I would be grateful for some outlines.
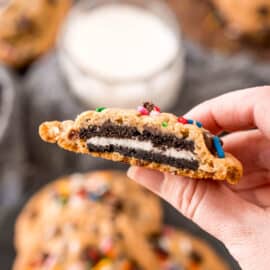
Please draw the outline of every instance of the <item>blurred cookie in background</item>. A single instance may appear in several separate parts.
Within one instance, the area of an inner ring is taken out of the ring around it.
[[[0,4],[0,23],[1,27],[0,32],[0,60],[11,67],[20,68],[28,64],[36,58],[44,53],[53,46],[60,26],[65,16],[71,5],[71,0],[37,0],[33,1],[23,0],[2,0]]]
[[[227,31],[234,32],[235,35],[241,35],[260,36],[265,35],[268,31],[268,36],[269,38],[270,26],[270,0],[259,0],[255,1],[241,0],[212,0],[214,7],[219,14],[219,15],[226,25]]]
[[[270,57],[270,0],[251,1],[245,0],[167,0],[173,7],[178,16],[183,31],[187,36],[208,48],[214,48],[222,51],[226,53],[233,53],[241,51],[246,51],[260,57]]]
[[[63,239],[56,243],[43,243],[37,248],[28,252],[20,253],[15,262],[13,270],[55,270],[91,270],[154,270],[228,270],[230,269],[215,253],[205,242],[197,238],[192,237],[189,233],[166,226],[157,234],[149,236],[144,236],[131,226],[130,220],[124,218],[121,225],[116,225],[120,237],[113,234],[98,239],[88,234],[83,234],[71,239],[67,242]]]
[[[40,242],[45,243],[49,241],[53,242],[60,238],[68,240],[70,236],[84,234],[95,235],[104,234],[114,232],[114,225],[116,217],[124,215],[132,221],[132,226],[138,230],[144,235],[148,235],[159,231],[161,227],[162,213],[160,202],[155,196],[132,181],[130,181],[124,173],[113,171],[96,171],[96,172],[85,174],[74,174],[55,181],[48,185],[31,198],[18,218],[16,226],[15,245],[19,252],[23,252],[37,246]]]
[[[125,174],[117,171],[97,171],[92,173],[82,174],[74,174],[60,179],[48,185],[32,197],[18,218],[15,233],[15,245],[17,249],[17,257],[13,267],[14,270],[91,270],[144,270],[209,270],[214,269],[225,270],[230,269],[204,241],[198,239],[185,232],[176,230],[172,227],[162,225],[162,212],[159,199],[137,184],[129,180]]]

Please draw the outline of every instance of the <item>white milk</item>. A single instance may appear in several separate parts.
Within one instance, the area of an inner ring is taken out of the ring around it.
[[[128,4],[104,4],[86,11],[74,10],[70,16],[61,40],[60,59],[65,72],[75,94],[89,106],[108,106],[135,107],[145,100],[151,100],[163,107],[169,106],[179,89],[179,81],[182,75],[182,57],[178,33],[167,24],[159,17],[150,11]]]

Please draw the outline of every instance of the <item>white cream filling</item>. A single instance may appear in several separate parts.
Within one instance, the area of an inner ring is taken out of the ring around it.
[[[129,139],[108,138],[106,137],[93,137],[87,140],[87,144],[92,144],[98,146],[103,146],[113,145],[130,148],[135,149],[142,150],[150,152],[157,154],[161,154],[165,156],[174,158],[178,159],[195,160],[196,160],[196,158],[195,154],[189,151],[185,150],[180,150],[178,151],[174,148],[169,148],[164,151],[156,147],[154,147],[151,141],[140,141]]]

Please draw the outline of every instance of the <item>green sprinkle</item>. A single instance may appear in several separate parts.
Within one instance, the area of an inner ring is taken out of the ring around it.
[[[64,206],[66,205],[68,201],[68,197],[62,196],[59,198],[60,203]]]
[[[163,123],[162,121],[162,127],[166,127],[164,128],[168,127],[168,123],[164,121]]]
[[[97,109],[96,107],[96,112],[101,112],[105,110],[107,108],[105,107],[98,107]]]

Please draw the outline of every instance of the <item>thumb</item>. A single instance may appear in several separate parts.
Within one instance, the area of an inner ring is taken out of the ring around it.
[[[215,181],[190,179],[156,171],[135,167],[131,167],[128,172],[128,176],[149,189],[167,201],[188,218],[192,220],[205,230],[229,246],[236,240],[238,246],[241,241],[246,241],[243,236],[243,232],[251,230],[248,226],[254,222],[254,214],[262,209],[244,200],[225,185]]]

